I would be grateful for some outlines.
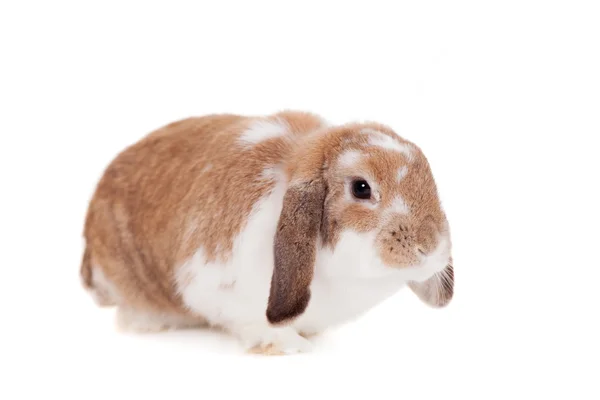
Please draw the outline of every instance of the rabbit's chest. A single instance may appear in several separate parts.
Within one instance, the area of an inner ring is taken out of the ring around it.
[[[323,251],[317,261],[315,273],[311,287],[311,299],[305,312],[296,323],[303,331],[321,331],[328,327],[338,325],[355,319],[379,304],[400,290],[405,285],[405,279],[393,270],[382,265],[375,250],[373,233],[362,233],[348,232],[341,235],[334,251]]]
[[[294,325],[300,330],[311,332],[319,332],[330,327],[354,320],[370,310],[398,291],[403,285],[398,282],[375,281],[368,283],[359,280],[347,279],[328,280],[317,277],[311,287],[311,300],[304,314],[300,316]]]

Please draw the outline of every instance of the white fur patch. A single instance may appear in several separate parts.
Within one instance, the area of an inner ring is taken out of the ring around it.
[[[408,214],[410,210],[409,209],[409,208],[401,197],[395,197],[387,211],[395,213],[404,214]]]
[[[356,150],[347,150],[349,151],[345,151],[339,158],[338,161],[342,167],[351,167],[357,164],[360,160],[362,156],[361,152]]]
[[[321,250],[317,259],[314,278],[311,287],[311,300],[305,313],[300,316],[294,323],[300,330],[318,332],[329,327],[335,326],[355,319],[363,314],[399,290],[406,283],[402,275],[398,274],[398,270],[384,265],[380,260],[375,245],[376,232],[362,233],[350,231],[344,231],[341,236],[334,250]]]
[[[360,132],[363,134],[370,135],[375,135],[377,136],[382,135],[387,136],[382,132],[378,130],[370,128],[362,128]]]
[[[240,135],[239,141],[244,144],[256,144],[263,141],[274,138],[286,135],[289,131],[289,126],[283,119],[265,120],[260,119],[251,122],[250,126]]]
[[[370,128],[363,128],[360,132],[370,135],[369,142],[371,145],[379,147],[388,150],[399,152],[405,155],[409,161],[412,159],[412,151],[411,147],[407,144],[400,143],[399,141],[384,133]]]
[[[408,172],[408,168],[405,166],[403,166],[399,168],[397,175],[397,181],[400,182],[406,176]]]
[[[282,177],[282,175],[277,169],[272,167],[268,167],[263,170],[260,175],[261,179],[268,180],[275,180],[281,177]]]
[[[323,251],[323,256],[318,259],[316,273],[321,277],[325,277],[335,279],[342,279],[350,277],[372,279],[389,277],[394,270],[384,266],[381,262],[374,262],[378,257],[375,242],[377,233],[374,231],[365,233],[348,230],[342,233],[338,242],[333,252],[329,250]]]

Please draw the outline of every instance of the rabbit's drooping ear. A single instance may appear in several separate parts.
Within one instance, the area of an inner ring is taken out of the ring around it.
[[[415,294],[425,303],[434,307],[444,307],[451,301],[454,291],[454,274],[452,258],[445,269],[437,273],[427,280],[422,282],[409,282],[408,285]]]
[[[277,324],[293,319],[304,312],[310,300],[310,284],[313,277],[318,237],[321,226],[326,187],[321,177],[310,181],[293,184],[289,187],[285,195],[274,241],[274,266],[266,315],[270,323]]]

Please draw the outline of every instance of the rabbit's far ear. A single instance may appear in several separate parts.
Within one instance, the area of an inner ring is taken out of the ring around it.
[[[421,301],[433,307],[445,307],[451,300],[454,293],[454,273],[452,260],[451,258],[445,269],[437,273],[427,280],[422,282],[409,282],[408,285]]]
[[[269,322],[275,324],[286,322],[298,316],[304,312],[310,300],[310,285],[313,277],[318,237],[321,226],[325,196],[326,186],[321,177],[307,182],[291,184],[285,195],[274,241],[274,266],[266,314]]]

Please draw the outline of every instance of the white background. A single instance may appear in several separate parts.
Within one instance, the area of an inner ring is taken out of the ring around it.
[[[119,2],[2,1],[0,8],[0,212],[1,254],[0,301],[0,399],[78,396],[83,399],[192,398],[306,398],[416,399],[420,398],[529,399],[551,396],[575,399],[600,399],[599,380],[599,187],[598,136],[600,132],[600,14],[597,1],[421,1],[253,2]],[[452,304],[444,310],[429,310],[409,292],[401,292],[363,318],[321,338],[315,353],[296,357],[258,357],[242,355],[234,340],[213,332],[185,332],[138,337],[115,332],[111,311],[97,309],[79,285],[83,219],[87,202],[102,171],[118,151],[159,126],[187,116],[218,112],[265,115],[286,108],[318,112],[331,121],[380,120],[423,148],[433,169],[453,231],[456,291]]]

